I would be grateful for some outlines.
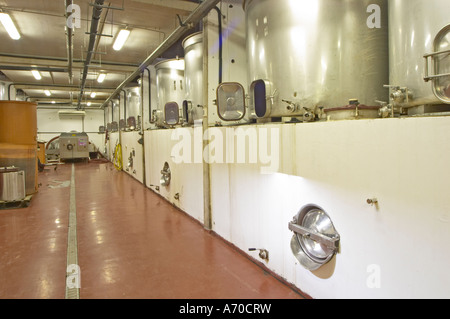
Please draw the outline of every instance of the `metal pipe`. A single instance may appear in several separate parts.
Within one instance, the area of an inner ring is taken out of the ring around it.
[[[410,108],[423,105],[436,105],[443,104],[443,102],[441,101],[433,95],[430,95],[430,96],[413,99],[412,99],[407,102],[393,102],[394,107],[406,109],[406,108]]]
[[[209,149],[210,145],[206,139],[202,139],[202,150],[205,150],[204,154],[206,154],[207,158],[204,158],[203,165],[203,177],[204,207],[204,228],[208,230],[212,230],[211,205],[211,183],[209,153]],[[202,136],[205,136],[205,133],[208,132],[208,112],[209,114],[208,101],[209,97],[208,95],[209,91],[208,78],[208,39],[207,35],[208,31],[208,24],[207,17],[205,17],[203,23],[203,109],[202,132]]]
[[[56,57],[48,56],[35,56],[23,54],[5,53],[0,53],[0,57],[4,57],[22,59],[44,60],[47,61],[64,62],[68,60],[65,58]],[[101,61],[93,60],[90,62],[96,62],[100,63],[100,61],[103,66],[114,66],[133,67],[137,67],[140,65],[138,64],[128,63]],[[73,59],[74,64],[75,63],[85,63],[86,60],[80,59]]]
[[[68,89],[76,89],[80,88],[76,85],[55,84],[32,83],[27,83],[17,82],[18,83],[14,83],[10,84],[13,85],[17,87],[48,87],[57,89],[61,90]],[[116,88],[110,87],[92,87],[93,90],[104,92],[107,91],[112,91]]]
[[[78,109],[82,108],[81,107],[81,103],[84,93],[89,66],[94,52],[94,48],[96,40],[100,18],[102,11],[102,7],[104,3],[104,0],[95,0],[95,3],[91,5],[93,5],[92,21],[91,20],[90,37],[88,47],[87,55],[85,63],[81,82],[80,87],[80,93],[78,97]]]
[[[11,88],[14,84],[15,83],[10,83],[8,86],[8,100],[11,100],[11,96],[10,92]]]
[[[141,137],[138,142],[141,146],[142,152],[142,164],[143,162],[142,169],[143,174],[142,176],[143,180],[142,182],[145,187],[146,185],[146,166],[145,164],[146,160],[145,151],[145,144],[144,123],[144,74],[145,70],[149,71],[147,67],[142,73],[141,80],[141,111],[140,109],[141,115],[140,131],[139,133]],[[150,81],[150,75],[149,77],[149,83]]]
[[[33,70],[45,72],[49,72],[64,73],[68,72],[68,68],[61,68],[41,67],[23,66],[13,65],[0,65],[0,69],[3,70],[22,71],[33,71]]]
[[[222,0],[206,0],[200,4],[178,28],[169,35],[167,39],[160,44],[151,55],[147,57],[147,59],[142,62],[138,69],[134,72],[118,86],[114,93],[106,100],[102,107],[105,107],[116,95],[120,93],[120,90],[137,77],[142,71],[144,69],[157,59],[162,54],[180,39],[188,28],[192,27],[204,17],[208,14],[211,9],[215,7],[217,3]]]
[[[73,29],[69,27],[66,24],[66,42],[68,69],[69,84],[73,84],[73,73],[72,69],[73,65]],[[73,0],[66,0],[66,22],[70,15],[67,11],[68,7],[73,5]],[[73,98],[72,95],[71,98]]]
[[[151,122],[152,111],[151,104],[151,73],[150,68],[149,70],[147,66],[144,71],[147,70],[148,74],[148,92],[149,108],[148,106],[149,112],[149,121]],[[142,127],[144,123],[143,113],[142,114]]]
[[[106,7],[106,13],[103,20],[100,24],[99,30],[98,32],[99,36],[97,40],[96,41],[95,47],[94,52],[95,50],[94,59],[97,51],[98,51],[98,47],[100,43],[101,37],[103,33],[103,30],[105,25],[106,19],[110,8],[111,3],[108,4],[110,5]]]
[[[123,89],[121,90],[124,96],[123,104],[124,108],[124,113],[123,111],[124,116],[125,126],[127,125],[127,117],[126,119],[127,113],[127,94],[126,90]],[[120,122],[120,112],[119,114],[119,124]],[[120,94],[119,96],[119,102],[120,100]]]
[[[222,25],[222,14],[221,10],[217,7],[212,8],[217,11],[218,17],[218,29],[219,35],[218,33],[219,39],[219,84],[223,83],[222,82],[223,76],[223,44]]]

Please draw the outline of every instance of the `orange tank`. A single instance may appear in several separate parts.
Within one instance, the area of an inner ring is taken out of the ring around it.
[[[26,194],[29,195],[36,193],[38,188],[37,169],[37,104],[33,103],[18,101],[0,101],[0,167],[9,166],[15,166],[25,171]]]
[[[37,141],[37,104],[28,102],[16,101],[0,101],[0,143],[4,143],[24,145],[36,145]]]

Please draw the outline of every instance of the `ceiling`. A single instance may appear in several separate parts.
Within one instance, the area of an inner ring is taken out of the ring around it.
[[[11,17],[22,37],[18,40],[11,39],[2,24],[0,24],[0,71],[3,78],[13,83],[20,93],[24,93],[28,101],[35,101],[42,105],[58,107],[69,106],[86,108],[90,101],[89,107],[99,107],[123,81],[127,79],[137,68],[179,25],[179,16],[183,22],[198,5],[195,0],[105,0],[102,8],[90,62],[87,67],[86,80],[82,82],[91,35],[90,34],[94,8],[92,4],[95,0],[72,0],[73,4],[78,5],[80,9],[80,28],[72,28],[72,50],[66,30],[67,19],[66,10],[69,0],[0,0],[0,9]],[[118,33],[122,28],[127,28],[132,31],[122,50],[116,52],[113,48],[113,44]],[[183,55],[181,40],[164,53],[160,58],[172,58]],[[31,67],[40,69],[42,80],[36,80],[30,71]],[[105,81],[100,84],[96,80],[100,73],[107,73]],[[43,91],[47,89],[52,93],[48,98]],[[90,97],[91,91],[96,93],[95,99]],[[197,31],[192,28],[187,34]],[[84,93],[79,100],[82,87]],[[70,56],[73,62],[69,64]]]

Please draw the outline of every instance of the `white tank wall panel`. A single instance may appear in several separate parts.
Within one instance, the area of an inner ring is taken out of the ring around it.
[[[411,118],[401,119],[369,120],[290,125],[297,141],[293,144],[281,143],[280,157],[291,157],[293,147],[296,155],[294,176],[281,173],[261,174],[260,165],[246,164],[215,164],[211,165],[213,230],[259,261],[258,252],[247,252],[250,247],[264,248],[270,252],[269,268],[314,298],[417,298],[450,297],[447,286],[450,281],[446,265],[450,262],[450,253],[442,247],[442,243],[450,241],[450,209],[445,189],[449,189],[450,174],[446,167],[450,157],[449,118]],[[306,204],[318,204],[328,213],[341,237],[340,252],[326,265],[314,272],[304,269],[293,256],[289,246],[292,234],[287,226],[297,212]],[[368,198],[378,198],[378,207],[367,204]],[[372,280],[379,270],[380,287],[376,289],[377,282]]]
[[[138,180],[139,182],[144,183],[144,176],[143,153],[143,146],[138,142],[141,137],[140,132],[136,131],[129,132],[121,132],[121,144],[122,150],[123,170],[131,176]],[[132,162],[132,167],[128,167],[129,157],[133,151]]]

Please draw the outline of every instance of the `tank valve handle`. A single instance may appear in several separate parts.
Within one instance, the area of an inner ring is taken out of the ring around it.
[[[268,261],[269,259],[269,252],[265,249],[249,248],[249,251],[254,251],[258,250],[260,251],[259,253],[259,257],[264,260]]]
[[[371,206],[375,205],[376,207],[378,204],[378,199],[376,198],[369,198],[371,199],[367,199],[367,204],[371,205]]]
[[[288,104],[289,105],[285,108],[290,112],[294,112],[296,111],[298,107],[294,102],[287,100],[282,99],[282,101]]]

